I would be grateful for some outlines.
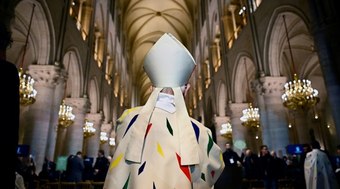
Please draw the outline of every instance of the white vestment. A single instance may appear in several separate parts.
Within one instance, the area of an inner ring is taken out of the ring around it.
[[[306,188],[309,189],[337,189],[339,188],[330,162],[326,153],[318,149],[313,149],[311,152],[307,153],[306,158],[304,164],[304,168],[306,184]]]
[[[126,110],[118,121],[116,134],[117,148],[111,162],[104,186],[104,189],[190,189],[210,189],[220,175],[224,167],[224,163],[221,154],[221,150],[218,146],[212,139],[211,131],[196,120],[191,119],[191,125],[185,125],[177,123],[176,115],[173,100],[170,96],[160,93],[157,103],[144,134],[144,141],[143,150],[141,156],[141,162],[133,162],[126,159],[126,155],[130,149],[128,149],[128,142],[135,139],[130,136],[133,129],[140,126],[136,124],[141,107]],[[179,127],[189,127],[196,135],[196,141],[199,147],[199,163],[190,165],[182,165],[181,161],[179,133]]]

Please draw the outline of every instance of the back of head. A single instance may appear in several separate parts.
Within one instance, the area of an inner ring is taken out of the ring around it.
[[[313,140],[311,143],[312,150],[313,149],[321,149],[320,143],[316,140]]]

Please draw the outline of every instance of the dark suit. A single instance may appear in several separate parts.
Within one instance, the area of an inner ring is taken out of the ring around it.
[[[5,125],[5,124],[2,125],[5,130],[4,134],[10,137],[1,137],[1,144],[5,144],[2,149],[6,154],[1,158],[1,162],[7,164],[4,166],[2,171],[6,174],[1,179],[7,183],[9,188],[14,188],[15,179],[16,177],[15,173],[17,161],[17,148],[18,144],[19,122],[19,110],[20,106],[19,101],[19,82],[18,71],[15,65],[5,60],[0,59],[0,78],[1,86],[3,90],[0,94],[0,98],[3,102],[2,107],[5,107],[1,114],[2,120],[7,120],[10,124]],[[7,106],[4,105],[7,104]]]
[[[237,162],[241,162],[241,160],[239,156],[236,152],[231,149],[227,149],[223,154],[223,158],[225,165],[225,167],[221,175],[218,179],[214,186],[214,189],[239,189],[241,188],[242,180],[242,168],[238,166]]]
[[[98,169],[98,173],[94,175],[94,180],[97,181],[104,181],[109,167],[109,162],[107,158],[103,156],[104,157],[97,157],[96,160],[94,167],[94,169]]]
[[[66,180],[69,182],[78,182],[82,181],[82,178],[84,167],[83,159],[77,156],[74,156],[69,159],[68,164],[67,176]]]

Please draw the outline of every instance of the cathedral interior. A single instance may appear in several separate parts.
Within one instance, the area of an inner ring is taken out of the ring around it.
[[[144,56],[163,33],[171,33],[184,44],[192,54],[197,64],[189,82],[191,87],[186,99],[187,109],[190,116],[200,121],[213,132],[215,142],[223,149],[226,142],[231,141],[236,152],[240,153],[246,146],[258,152],[260,145],[265,144],[281,156],[287,154],[287,145],[308,143],[313,139],[318,140],[323,148],[333,153],[340,137],[340,58],[339,49],[340,17],[335,8],[340,4],[335,0],[325,1],[305,0],[48,0],[13,0],[2,3],[0,11],[12,33],[13,42],[6,52],[7,60],[11,62],[34,82],[31,87],[26,86],[29,93],[21,99],[20,112],[19,144],[28,146],[36,162],[37,172],[41,169],[45,157],[52,160],[81,151],[89,157],[96,157],[99,149],[103,149],[109,155],[115,152],[115,131],[116,121],[125,109],[143,105],[149,97],[152,85],[143,68]]]

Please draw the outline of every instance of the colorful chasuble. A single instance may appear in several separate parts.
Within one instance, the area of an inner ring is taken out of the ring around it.
[[[179,151],[179,141],[178,128],[182,125],[177,125],[175,120],[176,113],[169,113],[173,111],[167,111],[156,106],[146,129],[144,137],[144,144],[141,163],[132,162],[125,159],[125,155],[128,150],[127,145],[131,139],[130,134],[132,129],[139,126],[134,124],[138,118],[138,114],[141,108],[139,107],[125,111],[119,119],[116,131],[117,148],[111,163],[104,185],[104,189],[210,189],[220,175],[224,167],[224,163],[222,159],[222,153],[218,145],[213,142],[211,131],[196,120],[191,119],[191,126],[196,136],[197,142],[199,146],[199,164],[185,166],[181,165],[181,157]]]

